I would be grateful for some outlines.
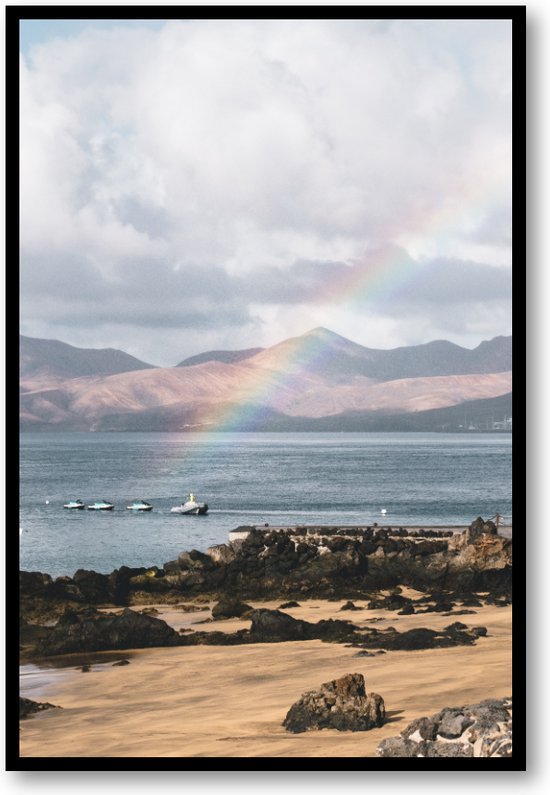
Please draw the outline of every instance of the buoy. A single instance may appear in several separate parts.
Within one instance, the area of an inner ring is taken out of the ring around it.
[[[49,500],[46,500],[45,503],[47,506],[49,504]]]
[[[384,514],[384,516],[387,512],[388,511],[384,508],[382,509],[381,510],[381,514]]]

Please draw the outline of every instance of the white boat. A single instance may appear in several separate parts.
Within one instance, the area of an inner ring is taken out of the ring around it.
[[[113,510],[114,505],[103,500],[99,500],[90,505],[87,506],[88,510],[97,510],[102,511]]]
[[[188,500],[180,505],[171,508],[171,513],[184,514],[205,515],[208,510],[208,505],[202,502],[200,503],[196,501],[194,495],[191,493]]]
[[[77,499],[78,500],[72,500],[62,506],[67,509],[84,509],[85,505],[81,500]]]
[[[149,503],[142,500],[138,500],[127,506],[127,510],[144,512],[152,510],[153,506]]]

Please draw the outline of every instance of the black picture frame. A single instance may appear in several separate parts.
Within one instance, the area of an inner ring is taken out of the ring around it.
[[[510,20],[512,27],[513,59],[513,256],[516,263],[524,263],[526,250],[525,197],[526,122],[526,7],[522,5],[490,6],[299,6],[57,6],[7,5],[5,14],[6,42],[6,231],[6,261],[14,267],[18,259],[19,239],[19,180],[18,176],[19,102],[19,23],[26,19],[131,19],[175,19],[192,17],[196,19],[286,18],[299,19],[459,19]],[[6,603],[7,607],[6,702],[6,763],[9,771],[83,771],[87,770],[154,771],[413,771],[464,770],[494,772],[526,770],[525,706],[526,700],[525,665],[525,578],[526,552],[524,544],[517,544],[514,578],[513,634],[514,656],[513,666],[514,720],[514,754],[512,758],[454,760],[450,759],[324,758],[215,757],[203,758],[40,758],[20,756],[18,726],[18,608],[15,560],[19,560],[18,543],[11,531],[6,536]],[[514,317],[515,321],[514,412],[517,430],[514,442],[514,478],[517,488],[518,514],[523,514],[521,497],[525,468],[524,430],[525,424],[525,372],[523,364],[525,346],[524,323],[526,288],[526,275],[520,264],[513,271]],[[10,377],[6,400],[7,429],[14,422],[18,405],[16,384],[18,367],[16,333],[19,326],[15,281],[12,276],[5,282],[8,307],[6,326],[6,352]],[[14,467],[12,448],[6,461],[6,472]]]

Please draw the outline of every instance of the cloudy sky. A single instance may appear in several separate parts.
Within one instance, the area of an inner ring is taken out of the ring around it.
[[[511,330],[511,23],[507,21],[255,20],[32,22],[21,22],[21,333],[60,340],[82,347],[117,347],[153,364],[173,365],[186,356],[210,349],[267,346],[321,325],[369,347],[387,348],[445,338],[469,347]]]

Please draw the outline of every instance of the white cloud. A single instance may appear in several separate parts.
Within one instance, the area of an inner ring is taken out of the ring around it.
[[[155,352],[150,339],[156,316],[165,311],[171,323],[179,304],[182,326],[191,328],[202,310],[212,326],[196,349],[172,350],[176,358],[203,348],[209,339],[218,347],[239,347],[257,343],[244,337],[260,323],[262,344],[278,341],[281,328],[298,327],[319,308],[300,307],[302,321],[292,323],[285,307],[274,320],[269,287],[276,268],[291,275],[297,261],[352,263],[372,246],[394,242],[408,249],[416,259],[450,257],[509,267],[511,255],[505,229],[510,189],[510,24],[505,21],[401,21],[385,25],[367,21],[201,21],[169,21],[161,30],[133,29],[92,30],[37,46],[21,66],[21,211],[23,328],[29,333],[47,323],[54,333],[68,326],[54,320],[65,285],[77,281],[71,270],[80,269],[82,324],[104,339],[106,326],[132,328],[124,292],[129,281],[136,320],[128,339],[135,346],[144,317],[150,325],[147,349]],[[324,325],[332,327],[352,310],[343,295],[339,304],[324,306]],[[204,284],[213,284],[211,308],[187,293],[188,283],[197,284],[197,268]],[[379,312],[378,329],[384,329],[388,339],[406,339],[405,313],[400,331]],[[48,267],[48,279],[39,279],[43,302],[32,288],[39,267]],[[102,290],[121,290],[120,309],[113,293],[104,305],[97,302]],[[166,339],[159,339],[157,359],[167,355]],[[218,295],[214,282],[241,295]],[[263,278],[266,286],[265,301],[258,300]],[[246,294],[247,279],[254,288],[250,299]],[[496,314],[491,336],[500,332]]]

